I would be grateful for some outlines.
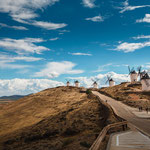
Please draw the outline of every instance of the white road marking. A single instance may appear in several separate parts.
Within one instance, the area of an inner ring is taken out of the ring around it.
[[[116,137],[116,146],[119,146],[119,137],[130,133],[133,131],[129,131],[129,132],[118,134]]]

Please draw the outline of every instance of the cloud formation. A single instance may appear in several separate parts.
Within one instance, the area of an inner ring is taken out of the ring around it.
[[[21,26],[10,26],[6,24],[0,23],[0,27],[11,28],[11,29],[20,30],[29,30],[25,27]]]
[[[138,35],[137,37],[134,37],[132,38],[136,40],[141,39],[150,39],[150,35]]]
[[[70,53],[68,54],[79,56],[92,56],[92,54],[84,53]]]
[[[10,50],[19,54],[30,53],[35,53],[39,54],[44,51],[51,50],[43,46],[39,46],[35,45],[35,43],[39,43],[44,42],[44,40],[40,38],[33,38],[17,39],[19,40],[15,39],[5,38],[1,40],[0,41],[0,47],[7,49],[5,50]]]
[[[92,8],[96,7],[95,2],[97,0],[82,0],[82,2],[84,6],[85,7]]]
[[[92,76],[88,78],[89,77],[69,77],[69,79],[75,80],[79,80],[81,86],[87,87],[89,87],[87,88],[92,87],[93,83],[92,79],[93,80],[94,78],[94,80],[98,79],[98,83],[97,81],[99,87],[104,87],[108,86],[108,82],[106,85],[107,77],[107,76],[111,76],[115,82],[116,84],[120,84],[122,82],[126,82],[130,80],[128,75],[126,74],[118,74],[114,72],[109,72],[105,74],[99,74],[95,76]],[[72,85],[74,84],[73,82]]]
[[[12,0],[1,0],[0,3],[0,12],[4,13],[8,13],[12,18],[14,20],[21,23],[32,25],[49,30],[53,30],[65,27],[68,24],[60,23],[56,23],[40,21],[35,21],[35,17],[36,19],[38,16],[38,14],[36,12],[37,9],[41,9],[41,10],[48,6],[50,6],[54,4],[60,0]]]
[[[68,61],[63,61],[61,62],[50,62],[46,64],[45,69],[43,69],[39,72],[36,72],[34,76],[37,77],[44,77],[51,78],[55,78],[63,74],[79,74],[85,72],[82,70],[78,70],[72,69],[77,65],[73,63]]]
[[[128,0],[124,0],[126,1],[122,3],[123,5],[124,6],[119,9],[121,9],[120,13],[123,13],[127,11],[131,11],[139,8],[150,7],[150,5],[146,5],[136,6],[131,6],[129,5],[129,1]]]
[[[15,78],[17,79],[5,80],[0,80],[0,96],[4,96],[17,95],[25,95],[38,92],[45,89],[59,86],[63,86],[64,84],[61,82],[56,81],[52,80],[44,79],[21,79]]]
[[[103,22],[104,20],[104,18],[100,15],[90,18],[86,18],[85,20],[89,20],[95,22]]]
[[[145,17],[141,19],[136,20],[137,23],[143,23],[141,22],[150,23],[150,14],[145,14]]]
[[[145,47],[149,47],[150,46],[150,42],[148,41],[149,42],[137,43],[128,43],[126,42],[122,43],[116,47],[118,48],[114,49],[117,51],[122,51],[126,53],[130,52],[134,52],[135,50],[140,49]]]

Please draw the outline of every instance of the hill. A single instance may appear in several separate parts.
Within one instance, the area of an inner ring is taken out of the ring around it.
[[[25,96],[21,95],[13,95],[11,96],[4,96],[0,97],[0,105],[9,103],[19,99]]]
[[[112,110],[98,102],[97,98],[91,94],[86,94],[85,92],[81,92],[81,88],[69,87],[56,87],[58,88],[47,89],[38,93],[27,96],[16,101],[3,106],[0,111],[0,149],[3,150],[78,150],[87,150],[94,141],[96,137],[103,128],[105,126],[108,124],[113,123],[118,121],[118,118],[113,114]]]
[[[141,91],[141,84],[138,82],[134,84],[128,83],[129,82],[126,82],[122,83],[122,84],[111,87],[102,88],[98,91],[101,93],[111,97],[119,101],[121,101],[126,104],[133,107],[138,107],[142,106],[144,109],[148,107],[150,107],[150,92],[148,91]]]

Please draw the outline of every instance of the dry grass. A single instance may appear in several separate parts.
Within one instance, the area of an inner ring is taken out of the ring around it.
[[[2,107],[0,111],[0,149],[5,150],[71,150],[87,150],[94,141],[96,137],[103,128],[105,126],[110,123],[113,123],[119,120],[114,116],[112,111],[108,108],[99,103],[96,97],[91,94],[87,95],[86,93],[80,92],[81,88],[69,87],[59,87],[45,90],[36,94],[30,95],[12,103],[10,103]]]
[[[141,89],[141,84],[139,83],[134,84],[126,83],[122,83],[122,84],[114,86],[114,87],[103,88],[98,91],[100,92],[115,99],[119,101],[121,101],[126,104],[133,107],[137,107],[142,106],[145,110],[145,108],[150,107],[150,92],[142,92]]]

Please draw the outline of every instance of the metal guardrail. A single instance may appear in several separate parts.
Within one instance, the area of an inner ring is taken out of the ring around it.
[[[122,121],[124,122],[120,122],[108,125],[105,127],[103,129],[100,133],[96,140],[95,141],[92,145],[89,150],[99,150],[100,146],[108,131],[112,128],[119,127],[119,126],[123,126],[124,128],[124,124],[126,128],[128,123],[127,121]]]

